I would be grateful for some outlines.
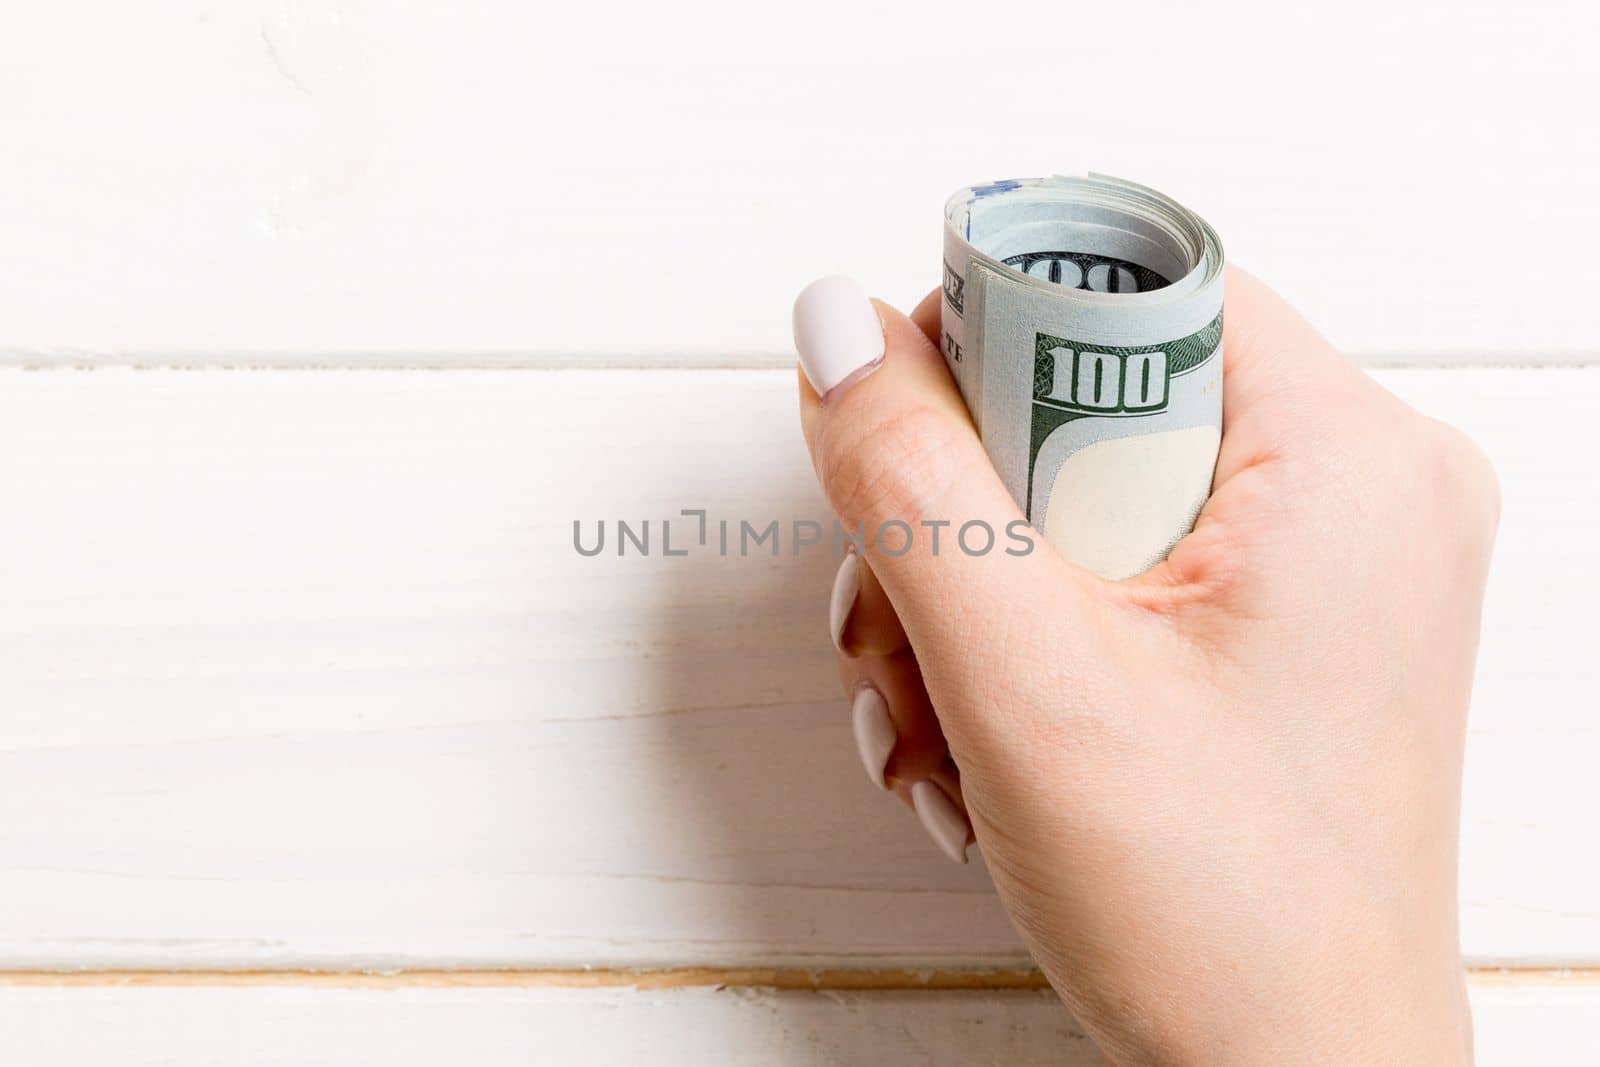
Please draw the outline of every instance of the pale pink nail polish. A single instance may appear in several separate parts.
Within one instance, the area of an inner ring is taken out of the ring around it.
[[[884,698],[875,687],[867,684],[859,688],[852,703],[852,727],[860,757],[869,779],[880,788],[887,788],[885,773],[887,763],[898,740],[897,733]]]
[[[802,367],[814,390],[825,400],[833,393],[849,386],[881,362],[886,348],[881,326],[875,309],[864,291],[851,279],[835,275],[821,278],[807,286],[796,299],[793,311],[793,337]]]
[[[860,583],[860,558],[855,552],[849,551],[844,556],[836,573],[830,596],[829,613],[830,636],[837,651],[843,652],[842,635],[859,593]]]
[[[939,847],[951,860],[963,864],[967,862],[967,841],[970,825],[966,816],[938,784],[926,779],[914,784],[911,789],[913,806],[923,826]]]

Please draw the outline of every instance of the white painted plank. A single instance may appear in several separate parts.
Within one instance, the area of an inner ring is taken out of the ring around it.
[[[750,1062],[783,1067],[874,1067],[884,1064],[1086,1067],[1105,1063],[1049,991],[961,992],[784,992],[769,990],[485,989],[113,988],[0,987],[0,1061],[33,1067],[74,1067],[87,1063],[142,1067],[226,1064],[230,1067],[353,1062],[417,1065],[625,1064],[648,1067]],[[1472,989],[1478,1067],[1561,1067],[1597,1064],[1594,1020],[1600,1016],[1600,988],[1553,984],[1544,986],[1480,987]]]
[[[0,99],[7,100],[0,185],[0,348],[13,360],[471,361],[652,354],[690,358],[786,354],[789,299],[814,274],[845,269],[895,301],[912,301],[937,282],[941,204],[957,186],[998,177],[1098,169],[1163,187],[1214,221],[1234,258],[1276,282],[1340,343],[1360,353],[1541,358],[1597,352],[1587,294],[1600,286],[1600,131],[1592,119],[1600,11],[1590,0],[1507,3],[1370,0],[1328,6],[1152,0],[1136,7],[1024,0],[993,13],[956,0],[818,0],[799,6],[720,0],[547,5],[508,0],[430,6],[373,0],[179,0],[144,6],[76,0],[12,0],[0,24]]]
[[[396,1065],[619,1065],[693,1067],[709,1064],[753,1064],[816,1067],[910,1063],[963,1067],[983,1063],[1071,1067],[1105,1063],[1051,993],[824,993],[697,989],[670,991],[512,989],[363,991],[287,989],[56,989],[0,988],[0,1061],[31,1067],[104,1063],[128,1067],[227,1064],[231,1067],[363,1062]]]
[[[831,563],[824,552],[774,558],[576,558],[572,519],[661,517],[704,506],[714,519],[825,517],[795,425],[792,372],[26,372],[0,371],[0,812],[0,967],[669,965],[700,962],[1009,963],[1023,957],[980,869],[949,866],[905,811],[870,788],[856,763],[823,624]],[[1594,721],[1600,575],[1589,564],[1600,496],[1599,370],[1411,371],[1380,376],[1419,406],[1465,426],[1492,454],[1505,484],[1505,520],[1490,596],[1469,748],[1463,859],[1464,942],[1474,960],[1600,960],[1600,871],[1592,817],[1600,807],[1600,725]]]

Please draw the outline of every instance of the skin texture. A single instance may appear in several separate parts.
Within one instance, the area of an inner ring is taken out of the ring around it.
[[[1459,432],[1418,414],[1344,359],[1260,281],[1233,269],[1226,280],[1224,433],[1213,495],[1194,529],[1156,569],[1122,584],[1103,581],[1061,559],[1042,539],[1031,556],[930,554],[925,536],[899,558],[868,547],[862,587],[844,628],[839,670],[847,695],[866,679],[885,693],[899,739],[886,768],[892,790],[907,802],[911,783],[933,775],[963,806],[1008,912],[1055,990],[1116,1064],[1470,1064],[1471,1030],[1459,951],[1456,882],[1462,751],[1483,591],[1499,512],[1498,485],[1483,455]],[[801,376],[801,419],[820,483],[845,522],[985,519],[997,532],[1021,515],[993,471],[937,349],[937,292],[909,318],[877,303],[887,351],[879,367],[821,400]]]

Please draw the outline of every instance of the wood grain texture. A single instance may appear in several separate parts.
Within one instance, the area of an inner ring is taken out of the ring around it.
[[[659,518],[704,506],[714,519],[826,517],[795,427],[792,372],[10,372],[0,372],[0,808],[0,967],[912,966],[1014,966],[1024,959],[981,869],[949,866],[906,812],[870,787],[857,765],[824,631],[829,554],[579,559],[570,544],[572,519]],[[1597,516],[1600,370],[1407,371],[1379,375],[1414,404],[1467,428],[1494,457],[1505,487],[1505,520],[1490,594],[1468,758],[1462,886],[1466,951],[1476,961],[1581,962],[1600,959],[1600,876],[1592,817],[1600,805],[1600,728],[1593,719],[1600,577],[1587,563]]]
[[[113,1061],[125,1067],[177,1067],[376,1062],[398,1065],[630,1064],[639,1067],[717,1063],[757,1063],[782,1067],[874,1067],[885,1063],[1081,1067],[1105,1062],[1048,991],[819,993],[768,990],[474,989],[337,990],[298,988],[0,988],[0,1061],[33,1067],[64,1067]],[[1552,986],[1472,988],[1479,1067],[1563,1067],[1595,1064],[1594,1019],[1600,1010],[1600,989]]]
[[[912,1063],[961,1067],[984,1063],[1074,1067],[1104,1062],[1050,992],[824,994],[752,990],[649,992],[618,990],[339,991],[291,989],[82,990],[0,989],[0,1059],[33,1067],[104,1062],[109,1049],[123,1067],[222,1063],[237,1065],[364,1062],[403,1065],[613,1065],[766,1064],[805,1067]]]
[[[1590,0],[1507,3],[1369,0],[1327,6],[1151,0],[1135,9],[1026,0],[977,18],[957,0],[819,0],[800,6],[709,0],[547,6],[507,0],[444,5],[361,0],[177,0],[153,6],[70,0],[12,0],[0,23],[0,98],[26,103],[6,109],[0,188],[0,348],[10,362],[489,363],[640,356],[693,361],[788,355],[788,301],[815,274],[845,270],[896,302],[913,301],[938,281],[940,207],[955,187],[992,178],[1092,169],[1149,182],[1188,203],[1215,223],[1234,259],[1275,282],[1340,344],[1368,355],[1537,360],[1590,358],[1598,351],[1585,294],[1600,285],[1600,133],[1592,119],[1600,11]],[[1019,41],[1080,42],[1068,70],[1043,66]]]
[[[62,988],[125,987],[154,988],[232,988],[255,987],[339,989],[493,989],[506,988],[667,990],[697,988],[765,988],[811,992],[970,991],[1034,990],[1050,988],[1041,971],[1031,967],[1006,969],[940,968],[851,968],[711,967],[704,966],[647,969],[591,967],[556,969],[412,969],[379,971],[270,969],[266,970],[173,969],[155,970],[0,970],[0,987]],[[1544,985],[1557,978],[1564,984],[1600,981],[1600,971],[1530,969],[1472,971],[1471,975],[1493,975],[1495,981]]]
[[[343,970],[267,969],[57,970],[0,970],[0,988],[295,988],[341,990],[500,989],[508,988],[673,990],[701,988],[757,988],[810,992],[988,992],[1049,989],[1045,976],[1033,966],[1004,969],[960,968],[717,967],[715,966],[661,968],[570,968]],[[1465,968],[1466,981],[1472,988],[1600,988],[1600,968],[1479,966]]]

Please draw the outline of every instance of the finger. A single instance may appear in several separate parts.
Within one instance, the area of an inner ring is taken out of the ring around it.
[[[938,349],[943,332],[941,313],[942,290],[936,287],[920,301],[909,317],[918,327],[933,345]]]
[[[830,599],[830,630],[836,650],[848,656],[885,655],[907,647],[908,639],[890,600],[870,568],[850,545],[839,565]]]
[[[1295,309],[1258,279],[1241,268],[1229,266],[1225,280],[1224,351],[1224,416],[1237,416],[1261,401],[1288,391],[1312,391],[1331,377],[1346,376],[1352,368]]]
[[[1219,486],[1235,474],[1279,452],[1286,444],[1315,438],[1328,420],[1327,412],[1342,408],[1350,393],[1382,393],[1375,383],[1328,343],[1291,305],[1258,279],[1238,267],[1229,267],[1226,279],[1226,309],[1224,319],[1223,442],[1215,479]]]
[[[915,657],[909,648],[890,655],[853,658],[839,655],[840,678],[851,698],[852,727],[861,761],[869,779],[881,788],[896,789],[909,786],[929,776],[948,759],[948,747],[928,695]]]
[[[840,677],[852,694],[852,724],[859,753],[870,781],[890,790],[915,813],[927,833],[945,854],[955,862],[967,863],[966,848],[975,839],[960,787],[959,773],[950,754],[910,649],[892,655],[857,658],[839,657]]]
[[[801,390],[802,423],[818,476],[833,508],[847,525],[860,527],[864,557],[896,609],[907,635],[920,647],[919,634],[936,638],[955,619],[964,627],[1002,629],[1012,606],[1035,599],[1040,588],[1050,588],[1060,609],[1073,615],[1085,635],[1095,627],[1097,601],[1113,596],[1098,589],[1108,584],[1064,563],[1030,535],[1019,511],[986,455],[943,359],[921,329],[889,306],[869,304],[852,282],[830,278],[814,284],[795,303],[795,332],[805,378]],[[962,527],[969,527],[977,550],[969,554],[954,543]],[[1011,555],[1007,534],[1019,537]]]
[[[907,791],[910,802],[924,828],[944,854],[957,863],[967,863],[967,848],[975,839],[972,823],[966,811],[955,763],[948,760],[925,779],[914,784]]]
[[[1210,497],[1191,532],[1174,547],[1167,559],[1133,581],[1131,596],[1152,593],[1159,604],[1175,596],[1180,601],[1238,570],[1265,529],[1265,515],[1276,514],[1275,523],[1286,518],[1285,509],[1305,503],[1304,493],[1283,493],[1284,460],[1316,466],[1337,462],[1341,447],[1352,441],[1381,437],[1365,425],[1405,406],[1332,347],[1289,304],[1258,279],[1237,267],[1227,268],[1224,328],[1223,433]],[[1321,484],[1326,479],[1301,477],[1298,484]]]

